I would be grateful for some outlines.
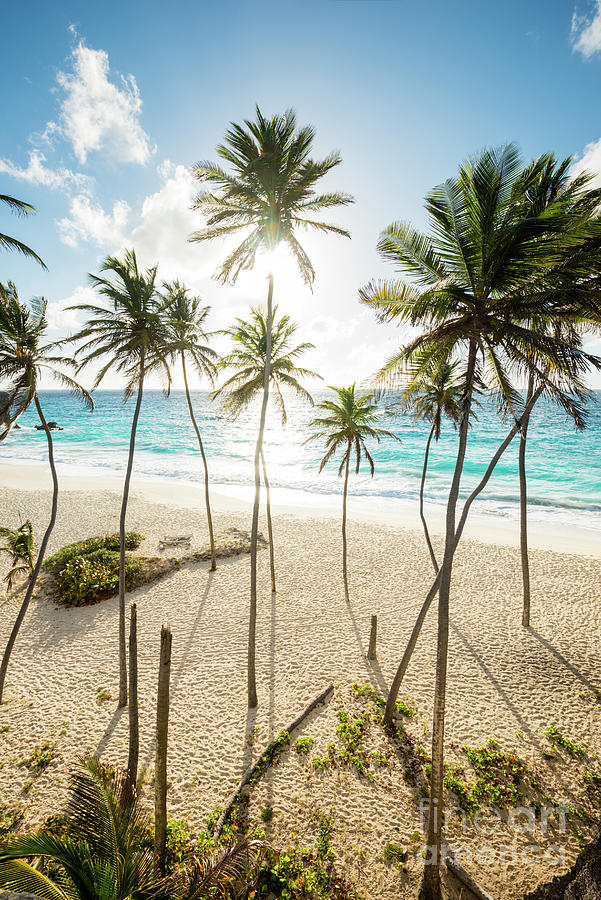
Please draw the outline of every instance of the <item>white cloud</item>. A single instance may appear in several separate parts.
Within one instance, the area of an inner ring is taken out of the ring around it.
[[[597,52],[601,52],[601,0],[596,0],[594,12],[590,15],[581,15],[575,10],[573,14],[571,33],[573,49],[581,53],[584,57],[589,58]]]
[[[118,245],[121,241],[129,217],[130,209],[129,205],[123,201],[117,201],[114,205],[111,213],[105,212],[100,205],[96,204],[88,197],[84,195],[79,195],[71,200],[69,208],[69,215],[57,221],[60,240],[67,245],[74,248],[78,246],[83,242],[92,243],[104,249]]]
[[[92,286],[81,285],[77,287],[69,297],[48,303],[46,312],[49,328],[63,332],[71,332],[81,328],[85,320],[85,314],[67,309],[72,306],[82,304],[91,304],[98,305],[98,295]]]
[[[577,159],[572,166],[570,174],[575,175],[581,172],[586,171],[596,175],[591,185],[594,187],[601,187],[601,139],[587,144],[581,158]]]
[[[46,159],[45,155],[38,150],[34,150],[29,153],[29,159],[27,167],[21,167],[6,158],[0,158],[0,173],[5,174],[15,179],[27,182],[33,185],[40,185],[55,189],[64,189],[73,188],[77,190],[89,192],[91,188],[91,179],[87,176],[80,173],[76,173],[67,168],[61,167],[54,169],[49,168],[45,165]]]
[[[134,75],[120,76],[120,84],[113,83],[109,78],[109,59],[106,51],[90,49],[81,41],[73,51],[73,73],[59,72],[57,80],[65,95],[62,101],[58,124],[49,121],[43,134],[48,141],[58,131],[71,142],[76,156],[81,164],[85,163],[91,151],[102,151],[115,161],[145,164],[152,155],[149,140],[139,121],[142,103]]]

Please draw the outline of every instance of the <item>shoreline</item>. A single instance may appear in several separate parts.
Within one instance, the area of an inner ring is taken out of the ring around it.
[[[529,525],[529,549],[546,550],[597,559],[601,558],[601,542],[595,530],[572,525],[553,524],[530,520]],[[354,495],[350,492],[348,518],[356,522],[422,531],[416,502],[394,498]],[[341,519],[341,499],[339,495],[326,493],[322,494],[294,489],[271,487],[271,510],[277,514],[317,520]],[[138,477],[134,471],[129,494],[148,501],[177,508],[204,510],[204,486],[175,479]],[[515,520],[471,510],[461,541],[470,540],[491,545],[514,548],[519,547],[519,523]],[[45,464],[0,461],[0,485],[9,489],[27,491],[51,490],[49,467]],[[73,474],[68,465],[58,463],[59,491],[107,491],[121,495],[123,483],[118,476],[99,475],[94,472]],[[250,514],[254,490],[251,485],[216,484],[211,484],[211,500],[215,513]],[[426,513],[431,534],[444,534],[444,507],[440,504],[429,504]]]

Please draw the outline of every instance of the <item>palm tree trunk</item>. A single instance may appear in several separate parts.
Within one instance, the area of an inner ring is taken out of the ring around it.
[[[272,593],[276,593],[275,565],[274,558],[273,530],[272,525],[270,497],[270,486],[268,478],[263,448],[261,450],[261,456],[263,475],[263,479],[266,491],[266,510],[268,531],[270,564],[271,582],[271,587]]]
[[[250,604],[248,650],[248,708],[255,708],[257,704],[255,655],[257,588],[257,545],[261,482],[260,461],[263,443],[269,393],[271,362],[273,283],[273,275],[269,273],[268,280],[266,346],[265,365],[262,402],[258,435],[256,445],[254,459],[254,473],[255,489],[252,518],[250,552],[251,577],[250,582]]]
[[[434,422],[430,431],[426,446],[424,460],[420,489],[420,516],[423,526],[426,542],[435,573],[438,574],[439,568],[431,541],[427,524],[424,513],[424,490],[431,442],[435,431],[436,426]]]
[[[167,825],[167,749],[168,745],[169,693],[172,639],[171,631],[168,626],[163,626],[161,632],[161,643],[157,701],[156,749],[155,770],[155,821],[154,852],[159,872],[164,875],[165,865]]]
[[[445,549],[440,574],[437,652],[433,719],[431,779],[425,868],[419,894],[420,900],[441,900],[440,874],[442,839],[444,752],[444,739],[449,621],[449,601],[453,559],[456,546],[456,510],[467,443],[477,350],[475,342],[471,340],[469,345],[465,389],[456,463],[448,499],[446,517]]]
[[[531,603],[527,524],[527,484],[525,463],[527,435],[530,413],[523,416],[520,437],[519,458],[520,510],[520,546],[523,588],[523,600],[522,627],[530,627],[530,609]],[[529,376],[526,404],[531,399],[533,391],[533,375]]]
[[[432,602],[438,591],[440,580],[440,570],[422,605],[401,661],[393,680],[388,695],[384,716],[384,724],[391,725],[393,720],[394,710],[400,687],[409,665],[426,616]],[[470,508],[474,501],[486,486],[499,460],[517,433],[520,427],[519,421],[514,424],[493,456],[481,480],[466,500],[457,529],[455,540],[455,547],[459,542],[465,526]],[[527,409],[531,410],[534,403],[540,395],[543,389],[537,389]]]
[[[185,354],[181,352],[182,367],[185,386],[186,396],[190,417],[196,434],[204,468],[205,502],[208,526],[211,557],[211,564],[210,571],[216,570],[216,558],[214,536],[209,490],[209,477],[207,461],[201,436],[194,413],[189,390],[185,360]]]
[[[129,657],[129,746],[127,771],[130,784],[132,788],[136,787],[139,752],[138,676],[137,653],[137,608],[134,602],[130,610]]]
[[[349,440],[345,469],[343,496],[342,527],[342,545],[343,551],[342,555],[343,569],[343,577],[345,597],[345,602],[350,603],[348,582],[347,561],[347,542],[346,531],[347,509],[347,499],[348,485],[349,469],[351,450],[351,444]]]
[[[118,705],[121,709],[127,705],[127,669],[125,623],[125,536],[126,516],[133,462],[137,427],[143,393],[144,373],[144,359],[143,354],[140,361],[140,372],[139,376],[136,403],[131,429],[128,459],[121,506],[119,530],[120,538],[119,581],[119,700]]]
[[[33,573],[30,578],[24,598],[6,646],[0,667],[0,704],[2,701],[5,679],[12,651],[22,623],[26,614],[42,565],[50,536],[55,524],[57,511],[58,497],[58,481],[54,458],[52,437],[46,421],[36,392],[34,396],[34,401],[39,418],[46,435],[48,447],[48,455],[53,484],[52,506],[50,520],[43,537]]]

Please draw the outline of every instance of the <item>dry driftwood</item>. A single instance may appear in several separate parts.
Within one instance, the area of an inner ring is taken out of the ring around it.
[[[474,896],[480,900],[494,900],[491,896],[481,888],[478,884],[460,864],[450,854],[446,859],[446,865],[448,869],[470,892]]]
[[[242,777],[233,793],[224,807],[220,816],[215,826],[214,833],[216,837],[219,837],[237,799],[242,790],[260,769],[263,761],[270,750],[271,743],[257,759],[255,763],[248,768]],[[334,690],[333,684],[330,684],[325,690],[321,692],[289,726],[284,731],[291,735],[294,730],[299,727],[306,718],[317,706],[326,701]]]

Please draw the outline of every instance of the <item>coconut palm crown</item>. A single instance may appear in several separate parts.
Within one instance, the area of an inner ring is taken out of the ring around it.
[[[109,255],[100,269],[113,277],[89,274],[91,283],[108,302],[108,307],[91,304],[77,304],[68,309],[86,313],[88,317],[86,325],[70,339],[75,342],[82,342],[77,351],[81,368],[104,356],[109,357],[95,377],[93,388],[98,387],[110,369],[114,368],[126,380],[125,399],[129,398],[136,389],[142,368],[144,376],[158,370],[168,389],[171,382],[168,360],[169,341],[163,313],[163,302],[156,289],[157,265],[141,271],[134,250],[126,250],[122,259]]]
[[[355,473],[359,472],[363,458],[367,459],[372,477],[375,470],[375,464],[366,444],[366,440],[372,439],[379,443],[384,436],[400,441],[399,437],[391,431],[380,428],[379,424],[388,413],[379,409],[372,394],[357,395],[354,383],[348,387],[330,387],[337,395],[338,400],[324,400],[315,407],[327,414],[313,419],[309,426],[314,431],[305,443],[316,440],[325,440],[326,452],[320,463],[319,469],[320,473],[331,459],[341,450],[342,456],[337,475],[342,476],[348,461],[355,459]]]
[[[243,233],[243,241],[227,256],[216,276],[223,282],[235,282],[241,270],[252,268],[258,251],[272,251],[283,241],[289,248],[305,283],[312,285],[315,275],[311,261],[296,236],[297,230],[316,230],[350,237],[347,230],[334,224],[320,221],[316,215],[324,210],[353,203],[353,198],[348,194],[337,192],[317,193],[316,183],[341,162],[340,154],[334,151],[321,160],[312,159],[311,154],[315,133],[311,126],[297,127],[296,114],[293,109],[286,110],[283,115],[264,116],[257,105],[255,121],[245,120],[243,125],[232,123],[216,152],[230,170],[217,163],[202,161],[193,166],[193,174],[199,181],[212,183],[217,190],[198,193],[193,206],[206,215],[206,227],[190,236],[190,240],[196,242]]]
[[[4,579],[7,586],[7,594],[11,590],[15,577],[24,575],[30,577],[33,572],[33,552],[34,548],[33,525],[28,518],[15,529],[0,526],[0,539],[4,539],[4,545],[0,547],[0,551],[10,556],[11,560],[11,567]]]
[[[264,309],[252,307],[248,321],[238,317],[235,325],[222,332],[230,337],[234,345],[232,351],[218,362],[218,369],[235,369],[234,373],[211,395],[215,399],[222,399],[225,410],[235,419],[263,391],[266,360],[267,334],[267,319]],[[286,424],[287,418],[284,391],[291,390],[312,405],[312,396],[299,381],[303,378],[321,378],[316,373],[296,365],[298,358],[315,345],[305,342],[293,347],[292,339],[298,327],[286,314],[278,320],[276,316],[278,307],[273,308],[273,316],[271,342],[270,383],[274,390],[274,398],[281,415],[282,426]]]
[[[0,382],[7,382],[9,399],[0,411],[6,414],[8,423],[0,435],[0,441],[7,435],[13,423],[34,401],[42,376],[49,378],[81,399],[89,409],[94,407],[89,393],[67,373],[76,368],[74,358],[61,354],[65,341],[52,342],[46,339],[48,324],[46,317],[47,301],[43,298],[34,298],[27,304],[20,301],[14,284],[10,282],[6,285],[0,285],[0,291],[4,299],[0,306]]]

